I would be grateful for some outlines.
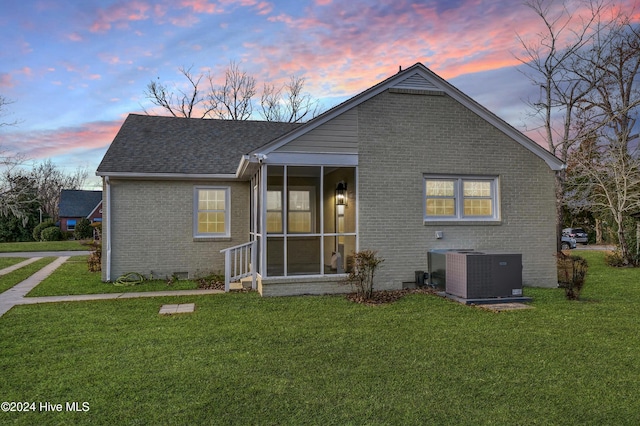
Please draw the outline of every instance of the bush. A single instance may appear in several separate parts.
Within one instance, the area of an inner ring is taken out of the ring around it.
[[[584,285],[588,266],[587,261],[582,257],[570,255],[566,255],[561,252],[558,255],[558,279],[559,287],[564,288],[566,298],[570,300],[578,300],[581,291]]]
[[[81,218],[77,223],[74,232],[74,238],[77,240],[88,239],[93,237],[93,229],[90,221],[86,218]]]
[[[88,270],[91,272],[97,272],[101,271],[101,261],[102,247],[101,243],[94,243],[92,246],[92,250],[87,260],[88,264]]]
[[[63,236],[61,231],[59,227],[54,226],[44,229],[41,233],[41,240],[44,241],[58,241],[62,240]]]
[[[33,230],[33,237],[35,241],[41,241],[42,236],[41,235],[42,231],[45,229],[56,226],[55,225],[53,221],[54,220],[47,220],[35,226]]]
[[[353,286],[356,292],[357,299],[364,301],[372,299],[373,294],[375,272],[384,259],[377,257],[377,252],[370,250],[364,250],[354,254],[353,259],[354,264],[352,270],[344,282]]]
[[[626,266],[625,261],[619,249],[614,250],[616,251],[609,251],[605,253],[604,260],[607,265],[614,267],[621,267]]]

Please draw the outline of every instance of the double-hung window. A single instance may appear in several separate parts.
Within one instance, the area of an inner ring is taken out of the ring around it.
[[[472,220],[494,221],[499,219],[499,204],[498,177],[487,177],[437,176],[425,175],[424,180],[424,222],[453,220],[466,221]]]
[[[230,188],[226,187],[195,187],[194,192],[194,237],[230,237]]]

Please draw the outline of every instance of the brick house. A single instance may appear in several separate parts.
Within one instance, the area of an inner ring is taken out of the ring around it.
[[[59,210],[60,229],[64,232],[73,232],[78,221],[83,218],[87,218],[92,223],[102,221],[102,191],[70,190],[62,190],[60,195]]]
[[[136,271],[145,274],[195,276],[220,270],[229,277],[253,276],[256,288],[264,295],[320,294],[350,291],[339,282],[350,267],[351,253],[364,249],[376,250],[385,261],[375,281],[380,289],[400,289],[403,282],[414,281],[414,271],[426,269],[428,250],[444,248],[465,248],[522,253],[524,286],[556,287],[555,247],[556,249],[554,171],[564,167],[561,161],[419,63],[392,76],[304,124],[209,120],[129,115],[97,169],[97,175],[104,177],[103,280],[113,280],[125,272]]]

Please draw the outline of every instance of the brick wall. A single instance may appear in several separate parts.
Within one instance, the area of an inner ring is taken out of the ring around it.
[[[525,285],[556,287],[555,257],[554,174],[544,161],[448,96],[411,95],[385,92],[359,105],[359,176],[360,248],[378,250],[380,256],[386,259],[376,280],[379,288],[401,288],[402,281],[414,281],[414,270],[427,270],[427,253],[430,249],[451,248],[465,248],[521,253],[523,258],[523,281]],[[465,223],[424,225],[423,174],[498,175],[500,186],[501,222],[497,223]],[[443,231],[444,239],[435,238],[435,231]]]
[[[126,272],[137,272],[164,278],[174,273],[188,273],[190,277],[224,271],[224,257],[220,250],[249,241],[249,182],[165,181],[150,181],[111,179],[111,226],[112,252],[111,279],[114,280]],[[193,238],[194,187],[198,185],[209,186],[229,186],[231,190],[231,238],[226,238],[201,240]],[[106,269],[103,264],[103,278]]]

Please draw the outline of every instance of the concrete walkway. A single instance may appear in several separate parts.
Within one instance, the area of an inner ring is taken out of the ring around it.
[[[0,276],[6,275],[6,274],[10,273],[38,260],[43,259],[40,257],[32,257],[13,265],[0,270]]]
[[[46,303],[97,300],[120,299],[147,297],[176,296],[190,296],[225,293],[221,290],[205,289],[199,290],[181,290],[146,292],[138,292],[99,294],[59,296],[35,297],[25,297],[28,293],[45,279],[67,260],[71,256],[59,256],[56,260],[46,266],[25,280],[4,292],[0,294],[0,317],[10,310],[14,306],[18,305]],[[55,256],[55,254],[48,252],[41,257]],[[29,261],[24,261],[19,264],[25,265]],[[77,252],[72,252],[75,256]],[[19,257],[28,257],[26,256],[16,256]],[[18,266],[14,265],[11,268]]]

